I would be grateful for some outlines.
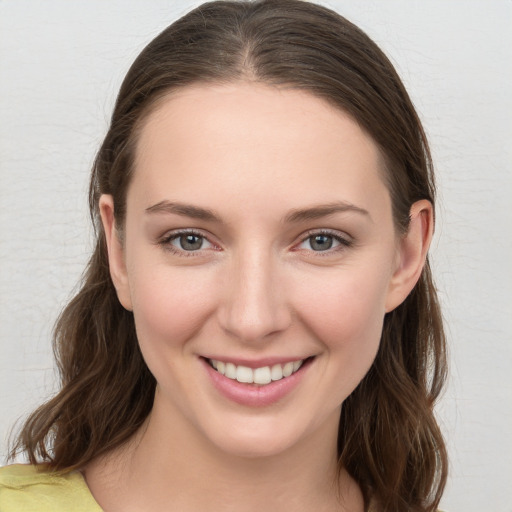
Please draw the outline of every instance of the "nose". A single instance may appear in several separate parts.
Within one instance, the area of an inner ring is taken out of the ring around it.
[[[279,263],[268,252],[253,250],[240,255],[233,260],[227,273],[223,296],[222,304],[219,310],[219,319],[223,329],[245,343],[264,341],[272,335],[283,331],[291,324],[291,313],[287,304],[286,295],[283,285],[283,277],[280,272]]]

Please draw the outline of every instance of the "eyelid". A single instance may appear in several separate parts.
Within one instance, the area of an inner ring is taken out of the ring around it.
[[[200,256],[204,254],[204,251],[212,250],[212,248],[202,249],[194,251],[187,251],[176,247],[171,244],[172,241],[183,235],[192,235],[197,236],[205,240],[212,245],[213,250],[220,250],[219,246],[211,240],[209,236],[205,235],[201,230],[193,228],[184,228],[167,232],[162,236],[157,239],[157,245],[163,246],[164,249],[179,256],[188,257]]]
[[[199,229],[191,228],[184,228],[171,231],[158,238],[157,244],[163,246],[168,251],[181,256],[188,257],[199,256],[203,254],[205,250],[214,250],[218,251],[223,250]],[[293,246],[292,251],[304,250],[317,256],[328,256],[348,248],[354,244],[354,239],[349,235],[335,230],[325,229],[312,229],[302,234],[299,242]],[[170,242],[176,239],[182,235],[188,235],[188,234],[200,237],[212,245],[212,248],[203,249],[199,249],[195,251],[188,251],[174,247]],[[339,244],[339,246],[322,251],[318,251],[296,248],[300,245],[315,235],[325,235],[334,238]]]
[[[313,229],[308,231],[302,235],[299,243],[294,246],[295,247],[302,244],[310,238],[316,235],[325,235],[333,237],[340,245],[337,247],[328,249],[324,251],[305,250],[308,252],[313,253],[317,256],[327,256],[344,250],[354,245],[354,241],[352,237],[346,233],[343,233],[335,230],[325,229]],[[299,251],[304,249],[295,249]]]

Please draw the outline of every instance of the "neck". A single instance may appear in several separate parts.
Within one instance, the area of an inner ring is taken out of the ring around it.
[[[155,404],[151,415],[132,441],[121,450],[91,464],[86,470],[86,479],[96,499],[106,512],[145,510],[163,511],[178,510],[184,512],[201,510],[250,512],[262,510],[269,512],[285,510],[302,511],[324,511],[363,510],[359,489],[345,471],[338,473],[336,457],[337,418],[322,426],[322,431],[302,440],[300,444],[276,454],[246,457],[222,451],[203,436],[181,416],[177,415],[169,422],[169,415]]]

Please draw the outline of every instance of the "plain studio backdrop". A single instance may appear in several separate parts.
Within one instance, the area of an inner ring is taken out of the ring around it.
[[[512,156],[512,2],[508,0],[403,0],[369,1],[332,0],[324,3],[360,26],[383,48],[396,66],[420,114],[432,146],[440,190],[436,234],[431,254],[447,325],[451,360],[449,384],[437,410],[449,448],[452,468],[442,507],[451,512],[512,512]],[[137,53],[165,27],[200,1],[87,0],[63,1],[0,0],[0,434],[2,463],[11,426],[56,389],[56,379],[50,347],[52,324],[74,289],[92,248],[86,198],[90,166],[106,128],[120,82]]]

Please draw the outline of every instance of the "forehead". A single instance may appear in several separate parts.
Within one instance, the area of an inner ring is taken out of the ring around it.
[[[166,194],[183,194],[201,201],[208,201],[214,196],[243,194],[247,207],[254,198],[256,205],[263,198],[284,203],[296,200],[327,202],[341,200],[363,203],[362,208],[380,198],[387,202],[387,191],[382,179],[383,161],[376,145],[351,117],[310,93],[288,88],[279,88],[257,83],[240,82],[226,85],[195,85],[178,90],[161,99],[142,126],[137,146],[133,189],[141,190],[155,202]]]

